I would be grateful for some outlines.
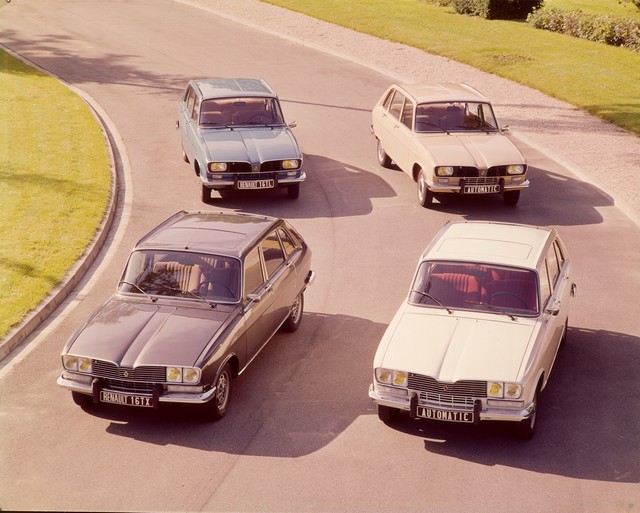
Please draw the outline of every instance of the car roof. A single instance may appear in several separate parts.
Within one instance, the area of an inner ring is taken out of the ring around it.
[[[274,91],[265,80],[261,79],[243,78],[228,78],[216,77],[218,78],[199,79],[193,81],[195,85],[200,91],[204,99],[244,96],[273,97],[277,96]]]
[[[545,254],[547,243],[555,233],[554,229],[519,224],[477,221],[449,222],[436,236],[423,254],[422,260],[434,260],[476,262],[525,268],[536,269],[541,256]]]
[[[245,251],[250,248],[267,232],[282,221],[281,219],[254,214],[229,212],[189,211],[180,211],[153,229],[139,240],[135,249],[159,249],[202,252],[240,258]]]
[[[461,101],[485,102],[489,103],[489,100],[481,93],[474,88],[464,83],[442,82],[419,82],[421,83],[403,84],[396,84],[397,87],[402,89],[418,103]]]

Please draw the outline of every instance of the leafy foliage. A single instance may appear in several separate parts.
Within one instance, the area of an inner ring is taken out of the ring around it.
[[[624,47],[633,51],[640,52],[640,21],[630,18],[622,18],[609,15],[599,15],[587,14],[581,11],[567,11],[555,8],[537,10],[528,16],[527,20],[530,25],[535,28],[543,29],[614,46]]]
[[[475,16],[479,16],[488,19],[525,19],[531,13],[542,6],[543,0],[453,0],[453,7],[457,13]]]

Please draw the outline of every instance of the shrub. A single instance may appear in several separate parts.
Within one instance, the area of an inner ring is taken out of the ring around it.
[[[566,11],[556,8],[545,10],[537,10],[528,16],[527,21],[532,27],[543,29],[593,41],[627,48],[633,51],[640,52],[640,22],[632,18],[622,18],[609,15],[598,15],[586,14],[581,11]]]
[[[544,0],[453,0],[453,5],[456,13],[483,17],[489,19],[526,19],[529,14],[542,6]]]

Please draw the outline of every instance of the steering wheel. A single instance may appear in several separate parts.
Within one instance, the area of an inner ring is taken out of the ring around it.
[[[269,114],[261,112],[255,114],[250,117],[247,121],[250,122],[254,120],[254,118],[258,118],[255,120],[265,120],[266,123],[270,123],[274,121],[273,120],[272,118]]]
[[[229,293],[229,297],[235,297],[235,293],[226,285],[222,283],[211,280],[206,280],[199,284],[198,289],[198,294],[203,295],[207,293],[210,285],[214,290],[218,287],[225,289]]]
[[[491,295],[489,299],[489,304],[491,304],[494,298],[501,296],[507,296],[516,298],[523,306],[525,309],[529,309],[527,302],[521,297],[514,293],[506,291],[501,291],[503,292],[498,292]]]

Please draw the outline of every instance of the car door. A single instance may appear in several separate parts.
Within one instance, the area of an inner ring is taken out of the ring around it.
[[[196,153],[199,146],[198,119],[200,102],[196,92],[191,84],[189,85],[183,96],[180,106],[180,118],[178,126],[183,148],[189,160],[192,162],[197,158]]]
[[[243,298],[244,306],[243,321],[246,327],[246,342],[247,360],[251,361],[269,339],[274,331],[274,322],[273,304],[275,297],[271,285],[267,282],[261,248],[258,244],[246,256],[244,260],[244,274],[243,278],[244,292]]]
[[[298,276],[296,263],[301,256],[301,248],[296,246],[292,237],[285,228],[281,226],[267,237],[263,243],[263,250],[268,278],[275,296],[274,305],[274,315],[275,329],[279,328],[286,319],[298,293],[302,289],[302,285],[298,283]]]
[[[544,325],[543,330],[544,335],[543,360],[543,366],[546,370],[547,380],[553,366],[567,321],[569,303],[571,292],[571,285],[569,281],[569,267],[561,247],[556,238],[550,245],[540,273],[541,285],[542,313]]]

